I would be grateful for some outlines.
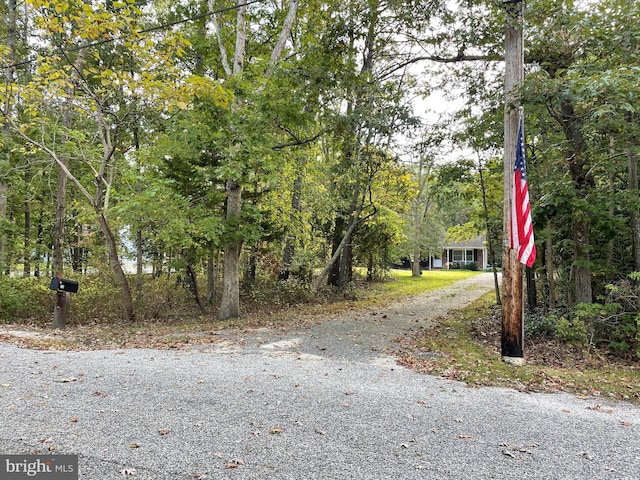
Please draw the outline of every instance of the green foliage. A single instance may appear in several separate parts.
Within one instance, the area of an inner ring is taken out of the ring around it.
[[[556,327],[556,331],[558,338],[570,344],[585,348],[589,346],[591,339],[588,328],[584,320],[583,320],[578,317],[565,317],[563,316],[558,319]]]
[[[10,278],[4,277],[2,281],[2,293],[0,296],[0,321],[5,322],[27,321],[41,317],[48,310],[53,311],[54,299],[53,293],[41,278],[30,277],[24,278]]]
[[[525,317],[524,324],[524,330],[525,338],[529,339],[550,338],[555,338],[558,334],[558,328],[559,318],[554,314],[541,314],[537,312],[528,312]]]

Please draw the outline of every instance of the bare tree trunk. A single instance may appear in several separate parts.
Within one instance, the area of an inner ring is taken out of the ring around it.
[[[332,257],[327,264],[313,282],[313,290],[317,291],[325,278],[336,262],[342,253],[344,248],[356,227],[359,222],[359,218],[363,208],[363,204],[361,203],[357,211],[353,216],[354,220],[349,227],[343,237],[342,240],[333,253]]]
[[[65,231],[66,201],[66,193],[67,177],[62,168],[58,169],[57,178],[56,205],[53,238],[53,272],[62,274],[64,265],[63,254]],[[60,158],[60,159],[66,167],[66,158]]]
[[[2,155],[0,159],[0,224],[7,218],[7,204],[9,188],[7,178],[8,170],[10,163],[10,154],[11,132],[9,122],[9,118],[11,106],[11,95],[7,94],[5,104],[2,106],[3,110],[2,141],[3,147],[0,151]],[[6,43],[8,51],[4,63],[8,65],[5,69],[5,85],[7,90],[9,90],[9,86],[14,80],[15,67],[10,66],[15,62],[16,38],[16,27],[17,21],[16,0],[7,0],[7,8],[8,12],[6,38]],[[6,257],[7,255],[4,234],[0,233],[0,276],[8,263]]]
[[[412,269],[412,277],[420,277],[421,275],[420,261],[421,255],[420,248],[416,247],[412,255],[411,263]]]
[[[634,269],[636,272],[640,272],[640,213],[637,208],[632,208],[630,212],[630,222],[632,234],[633,260]],[[628,187],[631,192],[635,192],[636,196],[640,198],[640,194],[638,178],[638,156],[633,150],[629,149],[627,150],[628,162]]]
[[[589,257],[590,231],[588,219],[584,218],[582,214],[580,213],[574,215],[572,226],[572,231],[574,243],[574,263],[571,270],[571,275],[573,287],[573,294],[571,306],[583,303],[589,304],[593,302],[592,286],[591,281],[591,272],[590,267],[584,263],[589,261]]]
[[[96,212],[105,241],[109,251],[109,257],[112,268],[120,285],[125,312],[128,320],[131,321],[135,320],[135,312],[130,287],[124,271],[120,262],[117,247],[116,239],[111,230],[109,222],[101,211],[97,208]]]
[[[547,235],[545,241],[545,261],[547,285],[547,302],[549,310],[554,310],[556,307],[556,295],[555,272],[555,268],[553,244],[553,233],[550,219],[547,223]]]
[[[218,315],[218,319],[223,320],[239,317],[240,313],[239,302],[239,263],[242,241],[237,238],[231,238],[224,247],[223,280],[223,285],[221,303],[220,309]],[[238,182],[234,180],[227,180],[227,210],[226,215],[227,221],[231,224],[238,222],[241,213],[242,195],[242,189]]]
[[[30,276],[31,272],[31,262],[32,258],[31,245],[31,232],[32,228],[31,211],[31,202],[28,198],[24,203],[25,212],[24,213],[25,217],[24,224],[24,252],[23,256],[24,264],[23,273],[24,277]]]
[[[216,263],[214,256],[214,247],[212,243],[209,246],[209,252],[207,260],[207,304],[211,305],[214,302],[216,293]]]
[[[143,272],[144,261],[142,244],[143,246],[143,238],[142,229],[138,228],[136,235],[136,303],[141,304],[143,297],[143,289],[144,285]]]
[[[43,232],[44,234],[43,217],[44,215],[42,202],[39,202],[39,214],[37,232],[37,236],[35,250],[35,256],[34,277],[40,277],[41,258],[43,251]]]
[[[487,201],[486,186],[485,186],[482,162],[479,156],[478,161],[478,167],[483,204],[483,210],[485,218],[485,222],[487,235],[487,242],[494,280],[495,287],[496,301],[497,305],[501,305],[500,289],[496,261],[496,257],[493,242],[493,238],[491,226],[489,219],[489,211]]]
[[[285,280],[289,278],[291,265],[295,251],[294,238],[288,237],[285,246],[283,254],[283,267],[279,277],[281,280]],[[291,202],[291,206],[294,216],[301,211],[302,187],[302,178],[299,174],[295,180],[293,186],[293,192]]]

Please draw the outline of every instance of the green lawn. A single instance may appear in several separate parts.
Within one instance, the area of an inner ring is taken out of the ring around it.
[[[423,271],[421,277],[412,277],[410,270],[392,270],[390,273],[392,280],[374,286],[373,291],[377,294],[381,294],[390,300],[401,298],[405,296],[419,294],[443,288],[448,286],[460,280],[479,274],[481,272],[466,270],[439,270]]]

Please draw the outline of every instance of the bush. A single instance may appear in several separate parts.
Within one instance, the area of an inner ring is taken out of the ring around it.
[[[15,278],[3,277],[3,282],[2,293],[0,296],[0,321],[5,322],[11,322],[22,321],[35,318],[42,317],[48,309],[52,311],[54,303],[52,292],[48,287],[49,279],[45,280],[35,277]]]
[[[524,324],[524,329],[525,337],[529,339],[548,338],[553,338],[557,336],[558,318],[554,315],[540,315],[533,313],[526,316]]]

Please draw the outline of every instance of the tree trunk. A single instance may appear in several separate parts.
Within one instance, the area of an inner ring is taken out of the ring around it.
[[[67,176],[61,167],[57,174],[57,183],[56,200],[55,219],[53,237],[53,268],[54,274],[63,273],[64,262],[63,255],[65,232],[66,198],[66,194]],[[60,159],[66,167],[66,159],[62,158]]]
[[[341,290],[352,281],[352,262],[353,240],[353,229],[349,228],[349,233],[345,236],[346,240],[343,246],[342,252],[340,256],[339,266],[338,287]],[[352,217],[349,222],[355,222]]]
[[[353,217],[354,221],[353,221],[344,235],[340,244],[336,247],[330,260],[313,282],[313,290],[317,292],[325,277],[333,267],[339,258],[348,240],[351,236],[356,227],[359,222],[360,216],[364,207],[362,202]]]
[[[527,293],[527,304],[529,312],[534,312],[537,307],[537,291],[536,287],[535,274],[533,268],[526,267],[525,270],[526,283]]]
[[[589,232],[590,231],[588,219],[584,218],[581,214],[574,214],[572,225],[572,232],[574,244],[574,262],[571,269],[571,274],[573,289],[573,295],[571,303],[571,307],[581,303],[586,303],[590,304],[593,300],[591,278],[591,271],[588,264],[589,260],[589,253],[588,251],[590,243]]]
[[[136,234],[136,303],[141,304],[143,297],[144,278],[143,277],[143,266],[144,261],[143,250],[143,236],[142,229],[138,227]]]
[[[32,228],[31,211],[31,201],[27,198],[24,203],[25,212],[24,213],[25,217],[24,224],[24,252],[23,256],[24,264],[23,272],[24,277],[30,276],[31,272],[32,251],[31,250],[31,232]]]
[[[573,288],[570,297],[570,303],[576,304],[581,303],[592,303],[592,292],[590,258],[589,252],[590,248],[590,221],[583,213],[575,207],[572,213],[572,235],[574,243],[574,256],[571,271],[572,284]],[[570,175],[579,198],[586,198],[588,186],[591,181],[582,155],[586,150],[586,144],[581,129],[581,122],[575,112],[573,105],[570,101],[564,101],[561,105],[561,118],[565,135],[570,144],[572,149],[567,158]]]
[[[110,262],[117,279],[120,285],[122,299],[127,319],[130,321],[135,321],[135,313],[133,300],[130,288],[126,276],[119,259],[116,240],[112,232],[108,221],[101,210],[95,209],[103,235],[108,248]]]
[[[43,202],[39,202],[39,213],[36,244],[35,251],[35,256],[34,277],[40,277],[40,273],[41,259],[43,252],[43,244],[44,224],[43,226],[44,209],[42,203]]]
[[[631,208],[630,215],[630,223],[632,235],[633,261],[633,266],[635,271],[640,273],[640,213],[637,208]],[[627,152],[628,160],[628,187],[630,192],[635,194],[636,198],[640,198],[640,194],[638,178],[638,155],[629,148]]]
[[[338,287],[339,285],[340,271],[342,248],[345,242],[345,237],[344,233],[345,225],[344,217],[337,215],[335,221],[332,245],[332,258],[336,255],[336,260],[332,263],[327,281],[327,284],[331,286]]]
[[[373,254],[369,254],[368,256],[367,269],[367,280],[368,282],[372,282],[373,280],[374,266],[374,259]]]
[[[496,304],[501,305],[500,289],[496,261],[496,257],[493,242],[493,233],[491,227],[489,216],[489,210],[487,202],[487,194],[484,179],[483,168],[481,160],[479,156],[478,163],[478,168],[483,204],[483,211],[485,219],[485,224],[487,235],[487,241],[490,263],[491,263],[494,280],[496,299]]]
[[[556,307],[556,296],[555,273],[554,253],[553,246],[553,232],[550,219],[547,222],[547,234],[545,242],[545,259],[547,291],[547,303],[549,310],[554,310]]]
[[[190,264],[187,264],[186,268],[187,280],[187,284],[189,289],[194,296],[194,298],[201,312],[206,311],[200,299],[199,290],[198,288],[196,272]]]
[[[217,262],[215,262],[214,253],[214,248],[213,243],[210,243],[209,248],[209,252],[207,260],[207,304],[210,305],[214,302],[215,298],[215,293],[216,277],[215,273],[216,271],[215,267]]]
[[[285,246],[283,254],[283,267],[279,277],[281,280],[285,280],[289,278],[291,264],[295,253],[294,238],[288,237]],[[292,217],[301,211],[302,185],[302,178],[299,174],[295,180],[293,186],[293,192],[291,202],[291,207],[293,212]],[[292,222],[296,220],[292,218]]]
[[[238,317],[240,316],[239,300],[239,262],[242,242],[237,232],[226,232],[231,236],[224,248],[223,277],[223,285],[220,309],[218,315],[218,319],[225,320]],[[227,180],[227,209],[226,213],[227,225],[237,228],[241,212],[242,192],[241,186],[234,180]]]
[[[7,215],[7,204],[9,188],[6,178],[8,168],[10,164],[11,138],[11,131],[8,118],[11,110],[11,96],[7,94],[5,104],[1,106],[3,107],[2,140],[3,147],[0,150],[2,157],[0,160],[0,228]],[[7,0],[7,7],[8,14],[6,26],[6,42],[7,50],[4,63],[6,65],[12,65],[15,61],[17,16],[16,7],[16,0]],[[4,235],[0,229],[0,276],[8,263],[6,257],[7,255]],[[15,67],[7,66],[5,69],[5,84],[7,88],[14,80]]]
[[[412,277],[420,277],[421,275],[420,260],[420,250],[421,249],[417,248],[413,251],[411,263],[412,269]]]

